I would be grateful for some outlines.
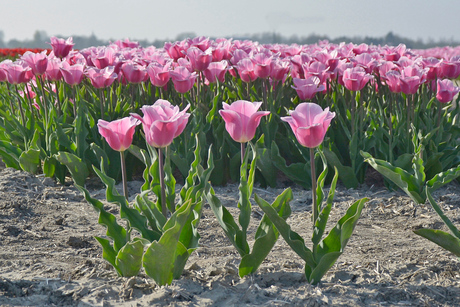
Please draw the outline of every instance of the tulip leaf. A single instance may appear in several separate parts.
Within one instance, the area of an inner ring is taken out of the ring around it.
[[[278,215],[278,212],[267,202],[259,197],[255,193],[255,200],[259,206],[264,212],[275,226],[286,242],[309,266],[314,267],[316,266],[311,250],[305,245],[304,240],[299,234],[291,230],[291,228],[284,218]],[[289,204],[286,205],[289,206]]]
[[[322,150],[327,159],[328,163],[335,168],[339,169],[338,170],[339,177],[342,183],[349,189],[358,187],[359,183],[354,171],[353,170],[350,166],[344,166],[340,161],[336,154],[325,146],[322,149]]]
[[[277,241],[279,234],[276,228],[270,220],[267,215],[264,215],[256,232],[255,241],[252,252],[242,257],[239,267],[239,276],[242,277],[255,272],[271,250]],[[277,212],[277,214],[285,220],[290,216],[290,208],[288,204],[293,198],[291,189],[289,188],[279,195],[271,205]]]
[[[418,204],[422,204],[425,202],[425,198],[422,196],[423,188],[420,184],[420,176],[418,179],[406,171],[398,167],[396,167],[385,161],[373,158],[369,153],[361,151],[361,154],[364,158],[367,163],[368,163],[376,170],[395,184],[399,187]],[[419,163],[418,166],[414,166],[421,171]]]
[[[30,150],[24,151],[23,151],[19,158],[19,163],[22,169],[27,172],[34,174],[37,172],[38,167],[40,164],[40,150],[32,148],[28,149]]]
[[[187,249],[179,240],[181,232],[190,214],[191,214],[192,206],[190,201],[181,206],[170,218],[165,225],[165,231],[159,240],[151,243],[143,257],[143,265],[146,273],[149,277],[153,278],[158,285],[163,286],[161,285],[171,284],[173,278],[177,278],[178,271],[182,272],[183,269],[184,259],[188,258],[189,252]]]
[[[444,214],[442,210],[433,198],[431,194],[431,189],[426,189],[426,196],[434,210],[443,221],[449,229],[456,237],[460,239],[460,232],[453,224],[448,217]]]
[[[460,176],[460,164],[459,166],[437,174],[431,179],[427,182],[427,187],[431,190],[429,191],[433,191],[448,183],[457,178]]]
[[[117,252],[111,244],[109,240],[99,237],[95,236],[95,238],[99,243],[102,247],[103,252],[102,255],[103,259],[104,259],[110,263],[116,270],[119,276],[123,276],[122,272],[119,268],[116,263]]]
[[[368,199],[364,198],[357,201],[352,205],[349,208],[344,216],[338,221],[336,225],[329,233],[319,244],[314,254],[315,261],[317,265],[308,269],[306,267],[306,274],[311,271],[310,276],[306,275],[307,279],[313,284],[315,285],[320,281],[322,277],[334,264],[345,248],[347,243],[353,232],[355,226],[361,214],[361,212],[365,203]]]
[[[272,142],[271,151],[271,155],[272,163],[291,180],[305,188],[311,187],[311,178],[312,177],[308,176],[309,170],[309,164],[301,163],[293,163],[288,166],[286,164],[286,160],[280,155],[279,150],[275,142]]]
[[[139,272],[142,266],[142,258],[144,251],[144,246],[143,241],[136,237],[133,241],[129,242],[124,246],[119,251],[116,258],[116,265],[123,276],[126,277],[136,276]]]
[[[89,173],[87,166],[79,157],[71,153],[67,152],[60,151],[57,155],[54,155],[55,159],[61,163],[65,165],[71,174],[73,179],[77,185],[83,186]]]
[[[425,229],[421,228],[423,229],[414,230],[414,233],[427,239],[438,245],[443,248],[451,252],[460,258],[460,238],[455,237],[450,234],[440,230],[429,229]]]

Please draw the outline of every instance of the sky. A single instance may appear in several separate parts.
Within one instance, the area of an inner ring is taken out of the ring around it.
[[[264,32],[274,32],[288,37],[295,35],[300,37],[312,34],[326,35],[332,39],[343,36],[352,37],[383,37],[389,32],[406,38],[438,41],[443,40],[460,42],[460,0],[388,0],[384,1],[364,0],[232,0],[228,1],[210,0],[85,0],[70,1],[60,0],[2,0],[0,7],[0,28],[5,42],[14,39],[22,40],[31,39],[37,30],[46,32],[49,36],[67,37],[72,36],[89,36],[93,34],[98,38],[108,40],[124,39],[153,41],[157,39],[174,41],[179,34],[193,33],[197,36],[220,37],[231,37]]]

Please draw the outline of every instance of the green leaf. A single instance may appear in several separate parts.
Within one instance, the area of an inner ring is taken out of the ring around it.
[[[165,225],[166,230],[158,241],[152,242],[143,256],[143,265],[146,273],[149,277],[153,278],[158,285],[163,286],[161,285],[171,284],[173,278],[177,277],[177,262],[179,259],[179,264],[183,264],[183,259],[188,251],[179,240],[181,231],[191,212],[192,205],[191,202],[187,202],[180,207],[178,209],[171,217]]]
[[[257,168],[261,173],[263,177],[270,187],[276,187],[277,169],[272,162],[271,153],[270,149],[266,148],[264,145],[264,135],[262,135],[257,142],[257,151],[259,159],[257,161]]]
[[[31,148],[29,150],[25,151],[20,155],[19,159],[19,163],[22,169],[27,172],[34,174],[37,170],[39,165],[40,165],[40,150]]]
[[[460,165],[458,166],[450,169],[444,172],[439,173],[435,175],[432,179],[427,182],[427,188],[429,188],[431,192],[432,191],[433,191],[448,183],[457,178],[460,176]]]
[[[276,228],[270,220],[267,215],[264,215],[256,232],[255,239],[256,239],[251,253],[242,257],[239,267],[239,276],[242,277],[255,272],[272,249],[278,238],[279,234]],[[291,189],[287,189],[279,195],[271,205],[277,212],[278,215],[285,220],[290,216],[290,208],[288,204],[293,198]]]
[[[275,226],[286,242],[309,266],[314,267],[316,266],[316,262],[314,261],[312,252],[306,246],[302,237],[291,229],[289,225],[285,220],[285,219],[279,216],[275,208],[274,208],[267,202],[259,197],[255,193],[255,200],[259,206],[264,212]]]
[[[353,169],[349,166],[344,166],[340,161],[336,154],[325,146],[324,146],[322,150],[327,159],[328,163],[332,166],[338,169],[339,177],[343,184],[349,189],[358,187],[359,182]]]
[[[440,230],[428,229],[419,229],[414,231],[414,233],[423,237],[429,240],[447,250],[453,253],[460,258],[460,238],[455,237],[450,234]]]
[[[116,258],[116,265],[121,273],[122,276],[127,277],[136,276],[139,272],[142,266],[142,259],[144,251],[144,246],[143,241],[137,238],[130,242],[129,242],[124,246],[119,251]]]
[[[99,237],[95,236],[95,239],[99,242],[102,247],[103,251],[102,257],[112,265],[116,270],[119,276],[123,276],[123,274],[118,267],[116,263],[117,252],[115,250],[111,244],[109,240]]]
[[[280,155],[279,150],[275,142],[272,142],[271,153],[272,163],[291,180],[305,188],[311,188],[311,178],[312,177],[308,176],[309,171],[309,164],[301,163],[293,163],[288,166],[286,164],[286,160]]]
[[[383,175],[399,187],[418,204],[422,204],[426,201],[423,195],[423,186],[419,186],[420,178],[418,179],[406,171],[398,167],[396,167],[387,162],[382,160],[374,159],[369,153],[361,151],[361,154],[364,158],[366,162],[370,164],[373,168]]]
[[[306,278],[313,284],[317,284],[325,273],[330,269],[338,258],[342,253],[347,243],[353,232],[355,226],[359,218],[364,205],[368,200],[366,197],[357,201],[352,205],[349,208],[344,216],[338,221],[336,225],[324,239],[319,244],[314,257],[317,264],[313,269],[310,276]]]
[[[84,186],[87,176],[88,178],[89,172],[86,163],[82,162],[82,160],[74,154],[67,152],[60,151],[57,155],[54,155],[55,159],[66,166],[71,174],[73,179],[77,185]]]
[[[453,224],[448,217],[444,214],[442,210],[433,198],[431,194],[431,189],[426,189],[426,195],[431,205],[435,211],[443,221],[450,230],[456,237],[460,239],[460,232]]]

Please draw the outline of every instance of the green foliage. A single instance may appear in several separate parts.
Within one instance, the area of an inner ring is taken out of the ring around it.
[[[345,215],[338,221],[336,225],[324,239],[323,236],[325,231],[329,215],[332,208],[333,200],[335,193],[335,188],[338,178],[337,168],[325,204],[323,205],[324,194],[322,190],[324,185],[324,180],[327,174],[326,166],[318,178],[317,185],[317,205],[320,213],[314,227],[312,238],[313,245],[311,250],[307,247],[304,240],[299,234],[292,230],[286,219],[280,217],[277,213],[274,207],[256,195],[255,198],[256,202],[272,222],[287,243],[305,262],[305,274],[307,279],[310,283],[315,285],[319,283],[324,274],[331,268],[343,251],[354,229],[362,211],[366,198],[357,201],[349,207]],[[327,164],[324,156],[320,154],[325,165]]]

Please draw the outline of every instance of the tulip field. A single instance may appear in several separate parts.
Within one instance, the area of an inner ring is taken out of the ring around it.
[[[144,47],[127,39],[106,45],[76,50],[72,40],[52,37],[49,50],[0,51],[0,157],[6,166],[65,184],[70,180],[99,215],[98,223],[106,228],[106,234],[94,236],[102,250],[102,258],[122,277],[134,277],[144,274],[159,286],[169,285],[182,277],[188,261],[200,247],[200,220],[207,205],[239,260],[234,269],[239,278],[254,275],[281,239],[302,260],[303,274],[308,284],[318,286],[342,254],[370,198],[369,194],[355,199],[341,212],[334,204],[337,189],[359,189],[377,174],[387,191],[403,192],[414,206],[430,205],[446,229],[419,227],[412,232],[460,258],[460,232],[435,198],[436,190],[457,182],[460,172],[460,100],[458,82],[460,74],[460,48],[448,47],[425,50],[412,50],[403,45],[383,46],[347,43],[335,44],[324,41],[311,45],[260,44],[252,41],[198,37],[165,43],[164,48]],[[293,224],[296,213],[290,209],[296,189],[312,191],[307,203],[311,207],[309,219],[311,242],[304,241],[305,232]],[[236,207],[227,205],[219,189],[228,186],[237,187]],[[91,193],[88,183],[96,180],[105,184],[105,203]],[[268,200],[262,198],[256,189],[274,189],[278,192]],[[137,193],[129,190],[130,181],[143,181]],[[116,212],[107,208],[107,202],[116,205]],[[327,226],[329,215],[336,226]],[[254,220],[255,209],[262,218]]]

